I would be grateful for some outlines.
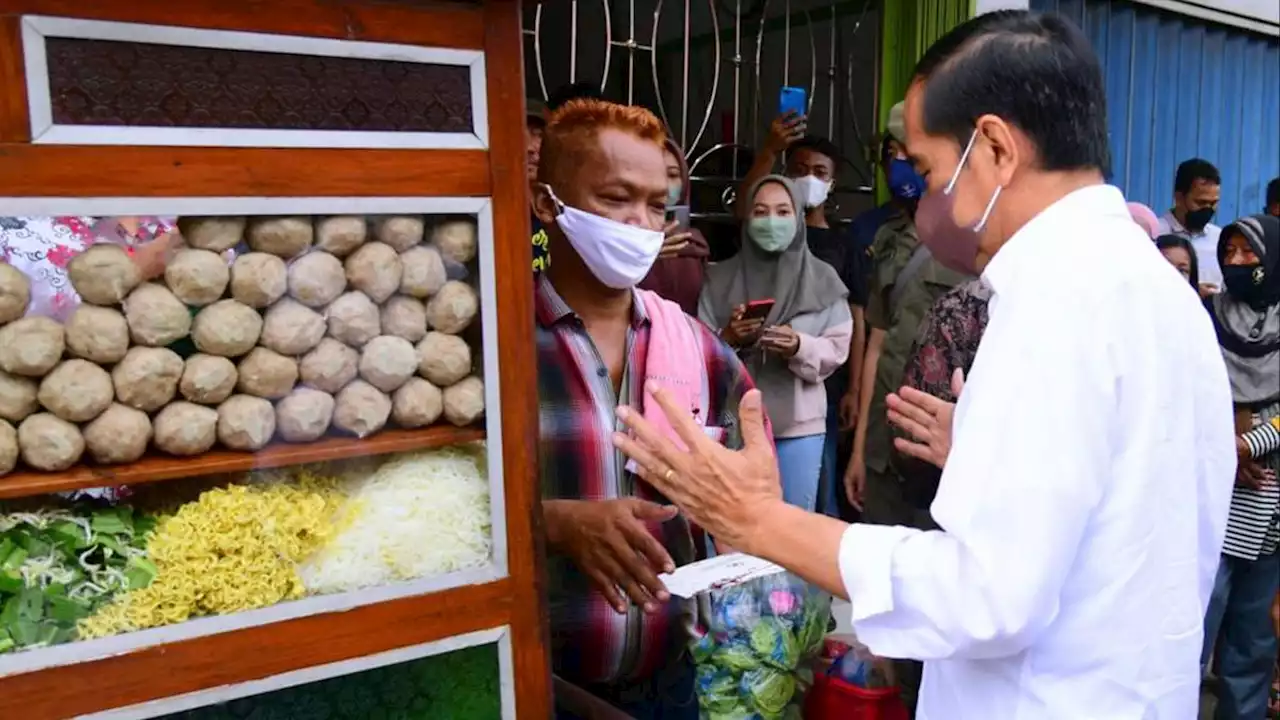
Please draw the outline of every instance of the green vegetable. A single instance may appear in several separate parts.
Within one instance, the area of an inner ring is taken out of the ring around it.
[[[44,612],[44,597],[40,589],[28,587],[23,589],[17,596],[18,602],[18,616],[20,620],[27,620],[36,622],[43,618]]]
[[[158,571],[144,555],[145,533],[154,528],[155,519],[146,515],[135,518],[130,507],[105,508],[82,506],[66,509],[45,509],[0,515],[0,653],[31,647],[64,643],[76,639],[76,624],[120,592],[150,585]]]
[[[795,667],[799,659],[800,649],[795,637],[783,623],[775,618],[762,618],[752,629],[750,635],[751,648],[758,654],[764,663],[782,670],[788,670]]]
[[[20,569],[28,556],[28,551],[21,547],[15,547],[6,558],[3,564],[0,564],[0,570],[9,571],[16,571]]]
[[[30,620],[19,620],[10,626],[10,633],[13,639],[18,646],[22,646],[34,644],[39,641],[40,626],[37,622]]]
[[[89,546],[89,540],[84,529],[75,523],[68,521],[62,521],[51,526],[48,530],[48,535],[52,541],[64,550],[71,549],[83,549]]]
[[[48,555],[53,551],[54,547],[53,543],[45,538],[41,533],[28,533],[25,537],[24,547],[29,557],[43,557]]]
[[[741,644],[729,644],[721,647],[711,656],[711,660],[714,664],[732,671],[744,671],[760,667],[761,663],[760,659],[753,653],[751,648]]]
[[[734,707],[723,711],[711,711],[705,714],[708,720],[755,720],[756,714],[748,707],[744,704],[739,704]]]
[[[781,672],[768,668],[762,668],[744,673],[741,682],[741,686],[757,710],[767,717],[779,718],[795,693],[797,686],[794,676],[787,672]]]
[[[141,557],[134,557],[129,560],[124,572],[128,582],[129,590],[144,588],[150,585],[158,575],[158,568],[148,559]]]
[[[26,585],[20,576],[10,571],[0,571],[0,597],[10,594],[16,594]]]
[[[0,630],[8,630],[20,619],[19,608],[21,604],[21,600],[20,596],[15,594],[9,597],[5,602],[2,609],[0,609]]]
[[[73,624],[80,619],[88,616],[91,609],[89,603],[68,598],[55,596],[48,598],[48,609],[50,617],[64,623]]]
[[[93,513],[91,519],[91,528],[93,532],[110,535],[119,534],[133,534],[132,513],[128,508],[99,509]]]

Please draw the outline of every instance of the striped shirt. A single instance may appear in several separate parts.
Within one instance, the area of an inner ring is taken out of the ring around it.
[[[1280,546],[1280,484],[1273,482],[1256,489],[1238,486],[1234,488],[1223,549],[1224,554],[1248,560],[1255,560],[1259,557],[1274,554]],[[1257,431],[1262,427],[1270,425],[1280,417],[1280,403],[1273,403],[1254,416],[1254,429],[1248,435],[1259,440],[1257,446],[1262,449],[1265,436]],[[1254,454],[1255,461],[1261,467],[1280,472],[1280,452],[1273,451],[1268,454]]]
[[[611,443],[612,432],[620,428],[614,409],[619,404],[607,368],[577,315],[565,304],[544,275],[535,279],[536,331],[540,417],[540,476],[544,499],[602,500],[633,497],[665,502],[656,492],[625,469],[625,461]],[[567,557],[548,557],[552,656],[557,675],[577,684],[604,684],[647,678],[685,650],[694,620],[694,604],[673,598],[663,613],[646,615],[633,606],[625,615],[617,614]],[[707,382],[707,432],[729,447],[740,447],[736,413],[741,396],[754,385],[736,355],[705,326],[693,322],[701,334]],[[638,296],[633,304],[621,396],[633,407],[640,407],[649,335],[649,319]],[[650,532],[662,542],[678,566],[698,559],[690,526],[681,516],[664,524],[650,525]]]
[[[1261,423],[1248,432],[1241,436],[1249,450],[1250,456],[1254,458],[1259,458],[1280,450],[1280,415],[1265,423]]]

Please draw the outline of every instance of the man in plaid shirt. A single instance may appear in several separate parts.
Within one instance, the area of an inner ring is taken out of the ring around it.
[[[624,457],[613,446],[613,434],[622,427],[614,415],[619,403],[641,408],[651,326],[649,314],[633,287],[645,275],[661,247],[667,191],[662,124],[646,109],[586,99],[571,101],[552,115],[545,130],[533,209],[547,231],[554,262],[536,281],[536,332],[540,409],[540,466],[547,534],[553,664],[557,675],[637,718],[697,719],[692,665],[686,652],[695,605],[671,597],[656,576],[705,555],[706,539],[646,484],[626,469]],[[740,445],[736,414],[740,398],[753,384],[735,354],[705,327],[692,320],[693,330],[701,336],[707,433],[734,447]]]

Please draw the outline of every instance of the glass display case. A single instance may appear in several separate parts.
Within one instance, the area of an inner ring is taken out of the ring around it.
[[[376,2],[177,3],[0,1],[0,455],[0,717],[306,717],[483,718],[546,717],[550,711],[536,498],[534,369],[521,360],[532,345],[529,257],[518,2]]]

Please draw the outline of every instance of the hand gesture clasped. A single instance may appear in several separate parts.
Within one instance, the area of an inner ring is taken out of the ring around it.
[[[688,450],[683,450],[630,407],[619,407],[618,416],[631,430],[631,435],[616,432],[613,443],[638,464],[640,476],[675,504],[692,520],[721,541],[750,554],[757,538],[751,530],[768,509],[781,501],[781,486],[771,443],[765,429],[761,396],[758,390],[749,391],[742,399],[739,411],[744,447],[741,451],[729,450],[709,438],[688,412],[673,402],[666,391],[651,386],[646,388]]]

